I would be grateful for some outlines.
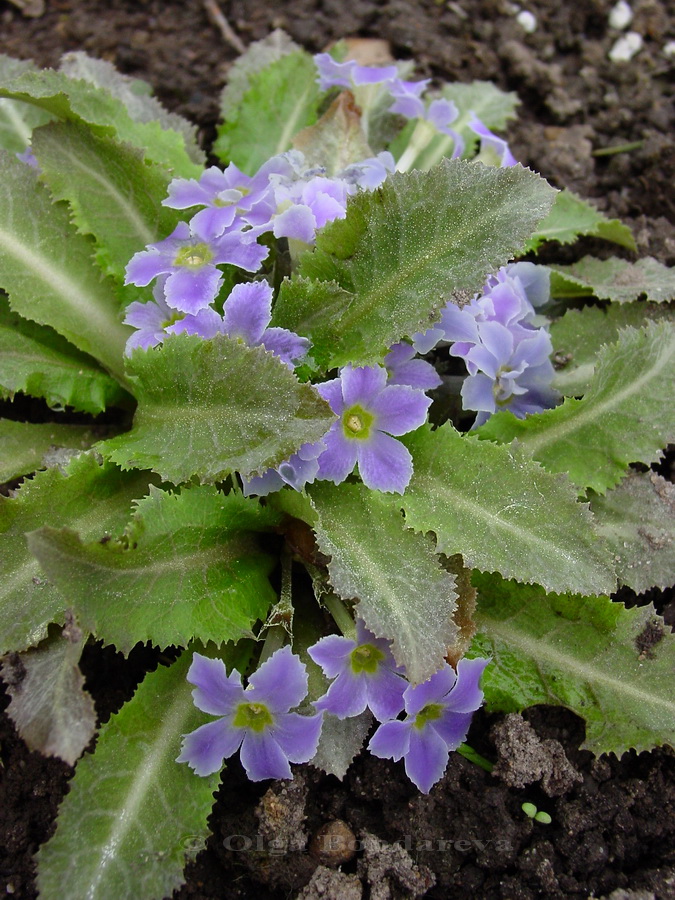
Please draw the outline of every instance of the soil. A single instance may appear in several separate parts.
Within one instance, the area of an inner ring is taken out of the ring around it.
[[[270,898],[478,898],[518,900],[539,897],[675,898],[675,754],[668,748],[596,759],[581,749],[584,722],[564,709],[536,706],[520,717],[476,715],[468,742],[498,766],[493,775],[455,754],[442,781],[424,797],[404,777],[402,766],[361,755],[341,782],[308,766],[296,768],[295,782],[250,784],[237,762],[230,764],[210,821],[214,836],[187,870],[187,880],[175,900],[247,897]],[[672,56],[665,48],[675,37],[674,8],[658,0],[637,0],[630,28],[643,36],[643,47],[631,61],[611,62],[607,54],[620,34],[607,24],[611,3],[601,0],[577,3],[528,0],[526,9],[536,16],[536,31],[529,33],[517,22],[515,5],[504,0],[391,0],[289,0],[272,5],[255,0],[231,0],[220,7],[245,45],[280,26],[313,52],[346,35],[388,39],[397,58],[415,58],[419,74],[461,81],[488,79],[521,96],[520,118],[508,134],[515,156],[560,187],[567,186],[633,227],[640,254],[675,264],[675,152],[669,132],[673,119]],[[211,22],[199,0],[47,0],[42,14],[32,18],[21,12],[19,0],[0,0],[0,52],[54,66],[63,52],[82,49],[113,62],[121,71],[147,79],[167,106],[197,122],[207,151],[215,132],[219,93],[236,52]],[[0,891],[19,898],[35,898],[33,853],[49,836],[72,770],[63,763],[28,752],[5,715],[0,717]],[[139,679],[159,662],[158,652],[138,646],[126,660],[110,648],[86,647],[82,666],[103,722],[131,696]],[[551,247],[546,259],[565,262],[589,252],[604,256],[618,251],[599,241],[584,240],[572,248]],[[675,623],[673,590],[637,598],[622,590],[621,601],[653,601],[671,626]],[[551,815],[550,825],[529,818],[521,808],[525,800]],[[658,470],[674,481],[672,454]],[[636,148],[609,154],[605,151],[637,142]]]

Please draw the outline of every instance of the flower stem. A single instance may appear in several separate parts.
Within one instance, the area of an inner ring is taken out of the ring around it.
[[[327,592],[322,596],[321,601],[327,608],[344,637],[351,639],[355,638],[356,632],[354,620],[346,608],[342,600],[331,592]]]

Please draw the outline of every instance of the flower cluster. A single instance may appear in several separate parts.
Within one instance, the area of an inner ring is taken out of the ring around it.
[[[343,719],[359,715],[369,708],[380,724],[367,748],[379,758],[405,759],[406,774],[424,794],[443,776],[450,753],[465,740],[473,713],[484,701],[479,682],[488,659],[461,659],[456,672],[447,663],[425,683],[413,686],[407,682],[402,668],[396,665],[387,641],[375,637],[359,619],[354,641],[334,634],[321,639],[307,651],[332,682],[326,694],[314,702],[315,716],[289,712],[306,698],[308,681],[306,668],[287,646],[275,652],[250,678],[245,690],[238,672],[226,673],[224,662],[195,653],[187,680],[196,686],[192,696],[198,709],[220,718],[185,735],[178,762],[187,762],[199,776],[219,771],[224,761],[240,749],[241,760],[249,779],[292,778],[289,763],[309,762],[317,752],[324,712]],[[406,715],[402,721],[397,718],[403,710]]]
[[[560,397],[551,386],[554,371],[550,358],[552,347],[550,336],[545,327],[537,327],[535,307],[543,305],[549,298],[549,271],[545,268],[525,261],[501,268],[496,275],[489,278],[481,293],[462,309],[450,302],[444,310],[439,324],[423,334],[415,335],[414,346],[420,352],[427,352],[441,340],[451,343],[449,353],[464,360],[469,374],[463,384],[461,392],[464,409],[477,411],[474,428],[483,423],[497,410],[507,409],[520,417],[554,406]]]
[[[135,254],[126,268],[126,282],[143,288],[156,280],[151,303],[132,302],[128,307],[125,322],[143,331],[132,335],[126,347],[127,355],[136,347],[148,348],[161,342],[165,334],[184,330],[208,338],[220,331],[230,334],[227,323],[219,322],[213,306],[222,286],[223,276],[218,266],[228,264],[250,273],[256,273],[270,251],[256,240],[265,233],[310,244],[315,240],[316,231],[329,222],[345,216],[347,197],[359,190],[374,190],[394,169],[393,157],[387,152],[352,165],[333,177],[327,177],[323,169],[305,170],[303,155],[298,151],[289,151],[268,160],[254,176],[247,176],[232,163],[223,171],[214,166],[206,169],[199,180],[178,178],[170,183],[164,205],[179,210],[201,207],[188,222],[180,222],[168,237]],[[254,299],[260,287],[244,294]]]

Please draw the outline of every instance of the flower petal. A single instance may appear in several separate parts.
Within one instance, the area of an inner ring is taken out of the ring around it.
[[[371,489],[402,494],[409,483],[413,471],[411,454],[401,442],[380,431],[376,431],[365,441],[353,441],[357,446],[357,455],[360,476],[365,485]]]
[[[472,712],[476,710],[482,705],[484,696],[479,684],[483,671],[489,663],[490,659],[478,658],[472,659],[462,658],[459,662],[457,668],[457,680],[447,699],[448,708],[456,712]]]
[[[345,407],[342,392],[342,382],[340,378],[336,378],[316,385],[317,391],[329,404],[333,412],[339,415],[344,411]]]
[[[223,323],[225,332],[232,337],[240,337],[251,346],[258,344],[271,318],[272,288],[266,281],[255,281],[236,285],[232,290],[224,304],[223,313]]]
[[[321,667],[327,678],[335,678],[342,672],[347,664],[348,657],[358,644],[354,641],[339,635],[328,635],[309,647],[307,651],[311,659]]]
[[[165,289],[165,298],[168,305],[185,313],[194,314],[210,305],[217,295],[222,282],[222,273],[209,264],[193,270],[184,269],[174,270],[166,280]]]
[[[396,436],[405,434],[421,426],[426,419],[427,412],[432,401],[423,392],[404,385],[388,385],[381,393],[372,400],[369,409],[377,415],[377,429]]]
[[[456,682],[456,673],[449,664],[445,663],[443,667],[435,673],[426,681],[418,685],[408,687],[404,695],[405,707],[407,714],[414,717],[426,706],[431,703],[443,702],[446,696]]]
[[[188,682],[196,686],[193,696],[195,705],[202,711],[215,715],[227,715],[233,710],[234,706],[245,700],[240,673],[234,668],[228,677],[224,662],[219,658],[212,659],[195,652],[187,676]]]
[[[223,764],[223,760],[233,755],[240,746],[245,733],[245,729],[234,729],[228,719],[222,718],[216,721],[205,724],[189,734],[184,735],[180,755],[176,758],[176,762],[187,762],[192,769],[200,776],[205,776],[220,770]]]
[[[373,755],[382,758],[390,758],[397,761],[407,754],[410,746],[411,724],[407,722],[394,720],[381,725],[379,727],[369,742],[368,749]]]
[[[403,694],[408,684],[406,680],[381,663],[376,673],[366,679],[365,683],[367,696],[367,704],[377,720],[383,722],[393,719],[404,709]]]
[[[374,367],[354,367],[348,365],[341,371],[342,393],[346,409],[358,404],[369,410],[372,400],[385,388],[387,377],[387,372],[385,368],[380,366]]]
[[[464,741],[467,735],[471,722],[473,716],[472,712],[463,713],[446,710],[441,718],[429,723],[428,727],[435,730],[445,743],[449,751],[454,751]]]
[[[146,286],[155,278],[172,270],[172,262],[166,255],[152,249],[136,253],[127,264],[124,283],[139,286]]]
[[[250,702],[263,702],[273,713],[286,712],[299,704],[307,694],[308,675],[305,667],[298,656],[292,653],[291,647],[287,645],[277,651],[263,663],[260,667],[249,679],[249,685],[246,691],[246,699]]]
[[[302,715],[295,713],[290,713],[278,717],[270,731],[273,736],[290,762],[297,763],[304,763],[313,758],[316,753],[323,723],[323,715]]]
[[[317,476],[317,480],[328,480],[338,484],[345,480],[354,468],[357,460],[357,440],[348,440],[342,433],[342,423],[339,421],[333,424],[323,439],[326,448],[318,458],[319,469]]]
[[[363,674],[356,676],[347,665],[330,686],[326,694],[313,703],[316,709],[325,711],[341,719],[350,718],[358,715],[364,711],[367,704],[366,677]]]
[[[440,780],[447,766],[449,756],[449,752],[445,742],[429,725],[420,730],[415,728],[411,729],[409,749],[405,757],[405,766],[406,774],[422,793],[428,793],[433,785]]]
[[[291,779],[292,775],[288,759],[268,728],[262,732],[255,732],[247,729],[241,746],[240,759],[248,777],[252,781],[259,781],[267,779]]]
[[[277,356],[290,368],[294,368],[296,363],[306,355],[310,345],[310,340],[286,329],[278,327],[266,328],[260,342],[265,349]]]

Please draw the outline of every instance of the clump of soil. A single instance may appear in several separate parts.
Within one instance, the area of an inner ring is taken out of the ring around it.
[[[402,765],[360,755],[342,781],[302,766],[293,785],[250,784],[237,761],[230,763],[211,818],[212,838],[187,871],[187,880],[174,899],[273,898],[451,898],[480,897],[485,900],[609,896],[675,897],[675,756],[670,749],[598,759],[581,750],[584,722],[562,708],[536,707],[515,722],[481,712],[475,718],[468,740],[480,753],[500,763],[492,775],[455,754],[442,781],[425,797],[406,780]],[[520,118],[508,132],[514,154],[559,187],[569,187],[633,227],[640,255],[650,254],[666,264],[675,264],[675,152],[669,132],[673,117],[672,57],[664,52],[675,37],[675,24],[665,1],[637,0],[630,28],[643,36],[643,49],[629,62],[612,62],[607,55],[620,34],[607,24],[612,3],[601,0],[580,4],[528,0],[527,10],[535,16],[535,31],[525,31],[509,0],[353,0],[287,0],[274,5],[255,0],[233,0],[220,6],[244,44],[280,26],[313,52],[344,36],[380,37],[390,41],[395,57],[416,59],[419,74],[461,81],[488,79],[521,96]],[[235,54],[196,0],[47,0],[44,15],[30,19],[8,0],[0,0],[0,52],[54,66],[63,52],[80,49],[113,62],[122,72],[147,79],[165,105],[198,123],[203,147],[208,150],[218,116],[218,97]],[[32,855],[53,830],[56,812],[73,771],[65,764],[28,752],[5,715],[0,716],[0,891],[23,899],[36,897]],[[119,708],[160,654],[140,647],[128,658],[94,645],[86,649],[83,668],[102,720]],[[588,239],[571,248],[550,247],[546,260],[566,262],[587,252],[631,254]],[[325,833],[343,834],[341,859],[315,851]],[[648,599],[673,620],[673,593],[650,592]],[[524,800],[551,814],[550,826],[534,821],[522,811]],[[633,149],[607,154],[608,149],[637,144]],[[672,462],[660,472],[672,481]],[[623,590],[621,600],[637,601]]]

